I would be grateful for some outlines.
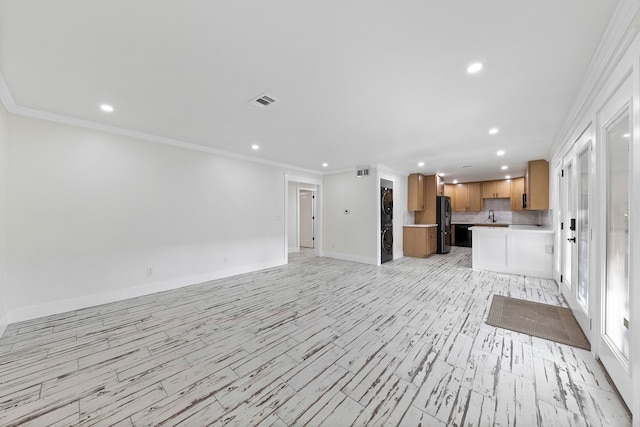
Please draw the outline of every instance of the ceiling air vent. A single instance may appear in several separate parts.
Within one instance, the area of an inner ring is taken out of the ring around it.
[[[274,97],[266,94],[262,94],[257,97],[248,102],[249,103],[259,108],[265,109],[273,104],[277,101]]]
[[[357,177],[362,177],[369,176],[369,169],[357,169],[356,174]]]

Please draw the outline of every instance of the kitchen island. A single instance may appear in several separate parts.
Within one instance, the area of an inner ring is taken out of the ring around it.
[[[507,227],[475,226],[470,228],[473,236],[472,259],[472,268],[477,269],[524,275],[528,276],[551,279],[553,278],[553,249],[554,233],[553,228],[533,225],[511,225]]]

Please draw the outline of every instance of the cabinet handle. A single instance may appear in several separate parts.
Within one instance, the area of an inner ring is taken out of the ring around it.
[[[572,238],[567,238],[567,240],[574,243],[576,242],[576,238],[574,237]]]

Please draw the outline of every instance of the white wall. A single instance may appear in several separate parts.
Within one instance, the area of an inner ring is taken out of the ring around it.
[[[350,172],[328,175],[323,179],[324,196],[323,212],[324,216],[323,249],[326,256],[353,261],[373,264],[377,264],[379,258],[377,241],[379,232],[377,199],[379,199],[379,180],[375,178],[375,173],[367,177],[357,178],[354,170]],[[345,209],[350,212],[345,215]]]
[[[587,73],[586,78],[552,150],[550,183],[552,187],[552,198],[554,211],[562,206],[559,196],[559,184],[556,176],[564,156],[585,131],[592,141],[595,165],[589,215],[593,235],[590,260],[591,304],[591,313],[593,328],[590,333],[593,353],[597,357],[605,357],[603,340],[599,338],[602,334],[604,322],[602,316],[606,267],[606,212],[607,208],[606,177],[606,149],[603,130],[609,117],[615,114],[623,103],[631,101],[633,126],[631,156],[631,206],[629,218],[630,232],[630,260],[629,264],[630,296],[630,372],[622,385],[619,379],[625,377],[622,368],[610,373],[619,388],[624,390],[633,416],[633,426],[640,426],[640,289],[637,285],[640,274],[640,221],[637,215],[640,210],[640,163],[640,43],[639,29],[636,23],[640,13],[640,3],[636,0],[621,0],[615,14]],[[561,250],[555,250],[556,264],[560,262]],[[555,228],[557,234],[559,225],[556,221]],[[617,95],[619,89],[625,93]]]
[[[9,159],[8,220],[11,226],[8,232],[8,304],[11,322],[205,281],[285,263],[285,170],[272,166],[20,116],[9,115]]]
[[[7,248],[6,244],[7,240],[7,226],[6,222],[7,212],[6,194],[7,180],[7,167],[8,169],[7,156],[8,152],[7,147],[8,146],[7,137],[8,114],[0,102],[0,337],[8,324],[8,310],[7,273]]]

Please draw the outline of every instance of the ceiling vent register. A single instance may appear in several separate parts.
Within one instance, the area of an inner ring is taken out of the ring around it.
[[[369,169],[357,169],[356,174],[357,177],[362,177],[369,176]]]
[[[274,104],[277,100],[272,96],[266,94],[262,94],[257,97],[248,102],[249,103],[259,108],[264,109]]]

